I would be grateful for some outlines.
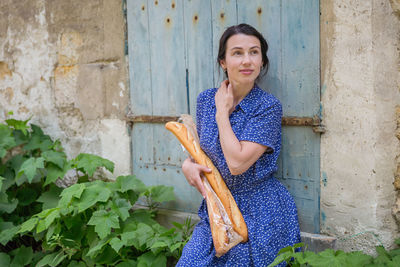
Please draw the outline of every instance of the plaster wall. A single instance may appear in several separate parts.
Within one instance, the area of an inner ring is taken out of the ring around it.
[[[393,240],[399,236],[397,225],[390,211],[396,200],[396,193],[393,184],[399,150],[399,142],[396,136],[396,107],[400,102],[399,81],[400,22],[397,18],[389,1],[381,0],[364,1],[360,0],[330,0],[321,2],[321,92],[323,120],[327,130],[321,137],[321,232],[337,237],[337,247],[346,250],[362,250],[374,254],[374,246],[383,245],[387,248],[393,244]]]
[[[60,139],[70,157],[74,157],[81,152],[93,153],[113,161],[116,165],[114,175],[130,173],[130,140],[124,118],[129,100],[127,81],[127,73],[124,49],[125,45],[125,23],[123,13],[122,0],[92,0],[88,1],[72,0],[66,1],[60,0],[48,1],[42,0],[28,1],[1,0],[0,5],[0,120],[6,119],[8,111],[13,111],[16,118],[25,119],[32,117],[31,122],[42,126],[45,132],[56,139]]]

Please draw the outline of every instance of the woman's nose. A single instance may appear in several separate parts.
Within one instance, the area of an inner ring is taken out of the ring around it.
[[[247,53],[245,53],[243,59],[242,63],[245,64],[246,64],[250,63],[251,59],[250,61],[250,55]]]

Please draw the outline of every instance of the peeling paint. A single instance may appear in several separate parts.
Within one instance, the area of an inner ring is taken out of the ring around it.
[[[11,77],[12,75],[12,73],[9,68],[7,63],[5,62],[0,61],[0,80],[4,79],[6,75]]]

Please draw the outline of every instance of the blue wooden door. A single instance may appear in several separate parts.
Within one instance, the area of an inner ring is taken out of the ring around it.
[[[319,114],[320,107],[319,60],[319,0],[251,0],[127,0],[129,70],[130,78],[132,134],[133,171],[135,175],[149,185],[162,184],[174,186],[177,200],[164,206],[169,209],[191,212],[196,212],[201,199],[200,194],[188,185],[180,169],[182,161],[187,157],[173,135],[164,129],[164,122],[185,113],[195,114],[196,97],[202,90],[218,86],[223,77],[216,62],[219,37],[228,26],[244,22],[253,25],[266,37],[270,47],[268,55],[271,63],[269,73],[260,84],[262,88],[274,94],[281,100],[287,121],[291,121],[291,117],[310,118]],[[300,125],[299,126],[283,125],[282,151],[279,161],[279,169],[276,175],[288,188],[294,197],[298,207],[301,230],[308,232],[319,232],[320,152],[320,136],[309,126]]]

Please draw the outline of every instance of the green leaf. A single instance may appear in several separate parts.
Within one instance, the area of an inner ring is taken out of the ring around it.
[[[8,242],[12,240],[17,233],[20,227],[19,226],[15,226],[10,222],[1,222],[0,225],[0,243],[5,246]]]
[[[103,247],[109,243],[111,239],[101,239],[103,240],[99,240],[97,243],[93,243],[93,247],[91,247],[89,251],[88,251],[86,255],[90,257],[94,257],[100,252]]]
[[[95,227],[95,232],[98,233],[99,237],[102,239],[106,237],[107,235],[111,233],[112,228],[116,229],[120,229],[118,217],[115,213],[111,212],[108,212],[104,210],[100,210],[95,212],[94,212],[88,223],[88,225],[94,225]]]
[[[0,191],[1,191],[3,183],[3,180],[5,180],[5,178],[1,176],[0,177]]]
[[[16,208],[18,204],[18,199],[15,199],[15,198],[10,201],[8,199],[8,195],[4,192],[0,192],[0,214],[3,213],[7,213],[9,214],[13,212]]]
[[[21,177],[23,173],[24,174],[25,174],[30,184],[36,174],[38,168],[39,169],[44,168],[44,158],[41,157],[37,158],[32,157],[23,162],[17,174],[17,179]]]
[[[31,135],[31,139],[29,141],[24,147],[24,151],[34,150],[38,149],[43,152],[51,149],[53,142],[49,136],[44,134],[40,127],[36,125],[32,124],[31,125],[32,131]]]
[[[12,119],[5,120],[8,125],[12,127],[16,130],[21,130],[25,136],[26,134],[27,136],[27,131],[29,128],[29,126],[27,124],[30,119],[28,119],[24,121]]]
[[[50,184],[49,190],[42,193],[42,194],[37,200],[37,202],[43,203],[42,209],[49,209],[57,207],[58,202],[60,199],[60,195],[62,191],[62,189],[53,184],[51,186]]]
[[[82,261],[78,261],[80,262],[76,261],[71,261],[68,265],[67,267],[87,267],[87,265]]]
[[[138,267],[155,267],[166,266],[167,259],[165,255],[161,254],[155,255],[151,252],[148,252],[138,257]]]
[[[89,176],[93,176],[94,173],[98,167],[104,167],[111,172],[113,172],[114,168],[114,163],[108,160],[103,158],[96,155],[82,153],[80,154],[79,154],[75,160],[77,168],[82,170],[88,174]]]
[[[37,224],[39,220],[37,217],[33,217],[26,221],[21,225],[21,226],[18,232],[16,233],[23,233],[32,231],[33,229]]]
[[[18,188],[17,194],[18,202],[18,204],[21,206],[27,206],[31,204],[36,201],[37,197],[38,197],[38,193],[34,188],[25,186],[26,187]]]
[[[14,139],[12,136],[12,131],[10,128],[3,124],[0,124],[0,158],[3,158],[6,154],[8,149],[14,147],[16,144]]]
[[[49,265],[50,266],[56,266],[60,264],[67,256],[67,255],[62,252],[64,251],[58,251],[51,254],[47,255],[41,260],[37,263],[36,267],[40,267]]]
[[[132,207],[132,206],[129,201],[128,201],[125,199],[116,199],[112,202],[112,206],[111,209],[120,217],[122,221],[125,221],[130,215],[129,211]]]
[[[342,267],[342,263],[340,261],[336,256],[336,254],[334,250],[330,249],[327,249],[317,254],[311,255],[307,257],[308,261],[308,262],[311,266],[320,267],[330,266],[335,267]]]
[[[132,190],[137,192],[140,193],[145,191],[147,189],[146,188],[145,184],[134,176],[132,175],[129,175],[125,176],[121,176],[117,177],[116,182],[117,183],[121,186],[120,187],[119,191],[123,193],[129,191],[127,190]]]
[[[47,173],[45,182],[43,186],[53,183],[58,179],[63,179],[66,173],[68,168],[62,169],[53,164],[49,163],[46,169],[47,169]]]
[[[42,217],[37,226],[36,232],[39,233],[49,228],[49,227],[53,222],[56,218],[60,218],[60,212],[58,208],[52,208],[54,209],[45,210],[38,214],[37,216],[40,218]]]
[[[85,184],[75,184],[63,190],[60,195],[61,197],[60,201],[59,202],[58,207],[67,207],[70,203],[73,197],[78,198],[78,200],[81,196],[86,187]]]
[[[116,265],[115,267],[135,267],[137,266],[137,262],[134,260],[129,259]]]
[[[78,205],[79,212],[81,212],[91,207],[98,202],[105,202],[110,198],[111,194],[112,193],[110,189],[106,187],[104,182],[100,181],[95,181],[97,182],[92,182],[90,186],[86,187],[86,188],[80,198]]]
[[[10,266],[10,256],[5,253],[1,252],[0,253],[0,266]]]
[[[368,255],[365,254],[359,251],[357,251],[353,252],[344,254],[343,259],[341,262],[344,264],[342,265],[351,266],[364,266],[372,262],[373,258],[372,256]]]
[[[121,248],[122,247],[126,245],[126,242],[125,242],[121,240],[117,237],[115,237],[111,239],[110,244],[113,249],[118,253]]]
[[[50,162],[54,164],[60,168],[61,169],[63,169],[66,162],[66,156],[64,152],[55,151],[51,150],[49,150],[44,152],[40,155],[48,162]]]
[[[11,253],[14,257],[11,263],[11,266],[24,266],[30,264],[32,260],[33,256],[33,251],[31,247],[28,247],[22,246],[12,251]]]
[[[174,190],[173,187],[166,186],[162,185],[156,185],[158,186],[153,186],[149,188],[149,191],[151,199],[156,202],[164,202],[168,201],[175,200],[175,198],[173,190]]]

